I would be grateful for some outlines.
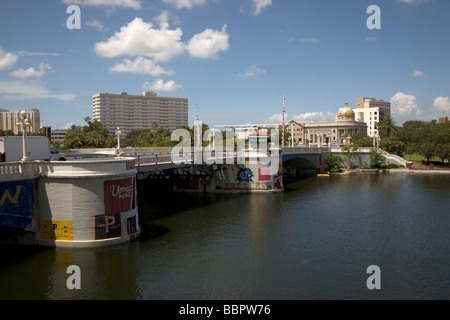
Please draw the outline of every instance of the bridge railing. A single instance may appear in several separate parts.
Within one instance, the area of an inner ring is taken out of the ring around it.
[[[6,180],[21,179],[19,178],[28,179],[38,178],[41,169],[38,161],[36,162],[6,162],[0,163],[0,181]]]

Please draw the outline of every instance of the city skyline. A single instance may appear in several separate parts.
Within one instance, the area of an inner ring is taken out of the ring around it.
[[[92,118],[92,95],[99,92],[139,94],[143,91],[153,91],[162,97],[185,98],[189,99],[189,125],[196,121],[196,104],[199,108],[200,120],[210,125],[253,123],[281,123],[282,99],[286,97],[286,121],[334,120],[335,110],[348,101],[353,109],[355,98],[366,96],[391,102],[393,118],[400,124],[407,120],[431,120],[450,115],[450,79],[447,75],[450,65],[448,60],[450,28],[446,15],[450,8],[448,1],[432,0],[345,1],[299,1],[255,0],[235,1],[213,0],[64,0],[39,2],[6,0],[0,7],[0,108],[12,110],[37,108],[41,111],[42,124],[56,129],[84,124],[83,119],[88,116]],[[367,12],[371,4],[380,7],[380,29],[369,29],[367,23],[373,14]],[[70,5],[79,6],[80,29],[69,28],[76,20]]]

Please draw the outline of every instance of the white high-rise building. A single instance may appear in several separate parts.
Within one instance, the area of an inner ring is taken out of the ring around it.
[[[118,94],[101,93],[93,95],[93,119],[101,122],[108,130],[111,135],[114,135],[117,128],[120,127],[121,132],[125,135],[136,129],[147,129],[152,128],[152,123],[157,123],[159,128],[168,128],[172,131],[183,126],[188,126],[188,99],[182,98],[157,97],[155,92],[144,92],[140,95],[129,95],[125,92]]]
[[[372,98],[363,97],[361,98],[356,98],[354,113],[355,112],[355,121],[365,122],[367,125],[367,135],[371,137],[378,135],[378,131],[376,125],[385,117],[390,116],[391,112],[391,103],[383,100],[379,100]]]

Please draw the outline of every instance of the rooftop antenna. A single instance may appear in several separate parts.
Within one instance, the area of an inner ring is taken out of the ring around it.
[[[199,119],[199,113],[198,104],[196,105],[197,111],[197,146],[200,146],[200,134],[201,130],[200,132]]]
[[[281,143],[283,148],[284,144],[284,139],[285,123],[285,98],[283,95],[283,106],[282,123],[282,141]]]

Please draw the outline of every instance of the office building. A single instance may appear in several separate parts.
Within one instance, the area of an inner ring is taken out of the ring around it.
[[[5,131],[10,130],[16,135],[22,133],[22,129],[18,127],[18,122],[22,122],[22,116],[21,114],[23,110],[17,110],[9,111],[4,109],[0,109],[0,129]],[[25,110],[27,113],[27,120],[30,125],[26,127],[28,133],[37,133],[40,129],[40,113],[38,109],[32,109],[30,110]]]
[[[367,123],[356,121],[354,111],[348,107],[347,101],[344,108],[340,108],[335,121],[314,121],[312,122],[300,123],[294,120],[288,123],[285,130],[294,138],[293,143],[295,145],[324,145],[326,144],[337,145],[349,143],[351,135],[357,133],[366,134],[367,130]],[[288,145],[290,141],[286,141],[286,145]]]
[[[67,133],[70,130],[66,129],[57,129],[51,131],[51,141],[54,142],[63,142]]]
[[[172,131],[183,126],[188,126],[188,99],[182,98],[157,97],[156,93],[152,92],[144,92],[140,95],[129,95],[125,92],[118,94],[101,93],[93,95],[93,119],[101,122],[108,130],[111,135],[114,135],[117,128],[119,127],[123,135],[126,135],[133,130],[138,129],[150,129],[155,122],[161,128],[168,128]]]
[[[440,117],[439,119],[439,123],[441,124],[445,124],[449,122],[449,119],[450,117]]]
[[[371,137],[378,135],[377,125],[383,118],[391,115],[391,103],[383,100],[379,100],[372,98],[361,97],[363,98],[356,98],[354,111],[356,121],[365,122],[367,125],[367,135]]]

